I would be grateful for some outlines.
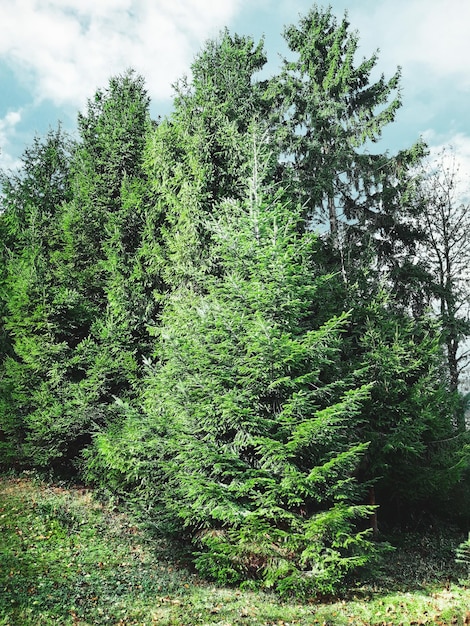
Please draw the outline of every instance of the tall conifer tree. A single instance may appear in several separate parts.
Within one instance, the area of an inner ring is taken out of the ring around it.
[[[166,307],[158,334],[160,362],[156,365],[146,395],[147,416],[141,423],[138,447],[122,439],[115,458],[108,434],[98,439],[97,453],[113,472],[126,467],[143,492],[151,493],[151,475],[161,477],[153,489],[161,514],[181,522],[201,552],[195,562],[200,571],[226,583],[254,577],[286,594],[333,590],[348,572],[367,562],[373,548],[355,523],[371,511],[358,504],[358,489],[353,476],[368,445],[356,439],[356,418],[369,391],[339,379],[341,335],[347,317],[339,316],[319,325],[315,319],[318,285],[332,277],[317,276],[314,262],[316,237],[302,228],[301,208],[290,205],[282,190],[265,185],[273,170],[257,133],[253,130],[250,163],[251,175],[244,200],[226,200],[206,225],[212,235],[212,258],[218,272],[205,278],[200,286],[183,281],[174,291]],[[123,431],[136,433],[134,416]],[[125,462],[126,452],[135,455],[134,463]]]
[[[358,254],[361,250],[367,255],[371,249],[377,260],[386,267],[395,266],[399,257],[413,241],[412,223],[406,216],[415,207],[407,205],[408,169],[423,155],[423,146],[418,144],[394,157],[378,153],[372,145],[380,139],[383,128],[394,120],[401,103],[400,92],[400,70],[387,81],[383,75],[374,83],[371,75],[378,62],[377,54],[361,61],[357,60],[358,34],[352,31],[346,15],[340,21],[333,15],[331,7],[325,9],[315,5],[297,24],[285,27],[284,36],[293,58],[285,59],[281,75],[273,80],[273,87],[278,96],[283,130],[280,139],[287,157],[286,168],[294,178],[295,191],[310,220],[328,230],[332,241],[341,254],[344,279],[357,264]]]
[[[77,429],[59,415],[67,412],[68,401],[64,383],[70,348],[65,340],[73,311],[78,304],[57,281],[55,256],[60,245],[62,206],[71,198],[70,167],[71,142],[59,128],[48,132],[44,139],[35,138],[32,146],[25,151],[19,173],[2,173],[1,254],[4,262],[1,284],[4,328],[7,334],[7,349],[0,377],[0,438],[3,450],[0,462],[46,464],[52,459],[63,454]]]

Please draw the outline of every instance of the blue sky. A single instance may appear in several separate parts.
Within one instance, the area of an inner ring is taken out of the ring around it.
[[[75,128],[76,114],[98,87],[105,87],[110,76],[132,67],[145,76],[154,116],[167,113],[171,107],[172,83],[188,71],[191,61],[206,39],[216,35],[225,25],[233,32],[253,35],[256,39],[264,35],[269,61],[269,71],[276,72],[283,49],[282,31],[285,24],[297,23],[299,15],[306,13],[313,3],[304,0],[0,0],[0,168],[16,167],[19,156],[36,134],[42,134],[59,120],[68,131]],[[470,22],[470,1],[466,0],[332,0],[328,3],[340,19],[347,9],[352,28],[359,30],[360,56],[368,56],[379,48],[378,71],[390,77],[399,64],[403,69],[403,105],[396,122],[385,131],[381,147],[392,152],[410,145],[422,135],[435,152],[445,145],[453,145],[463,173],[470,173],[470,119],[468,108],[470,93],[470,38],[467,33]]]

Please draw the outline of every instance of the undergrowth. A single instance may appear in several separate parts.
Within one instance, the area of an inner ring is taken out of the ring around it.
[[[95,501],[88,489],[45,484],[30,477],[3,477],[0,481],[0,626],[92,626],[104,624],[123,625],[247,625],[283,626],[296,625],[355,625],[470,624],[470,590],[460,578],[466,575],[466,567],[455,563],[455,549],[459,541],[458,536],[441,534],[430,536],[402,535],[396,551],[390,554],[381,573],[344,592],[343,597],[327,601],[281,602],[274,595],[213,586],[201,580],[171,557],[171,546],[148,536],[131,518]]]

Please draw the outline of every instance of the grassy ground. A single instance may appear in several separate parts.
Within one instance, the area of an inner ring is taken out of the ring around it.
[[[166,547],[151,542],[124,514],[118,514],[95,502],[87,490],[50,486],[28,478],[0,478],[0,626],[99,625],[182,625],[191,626],[268,625],[272,626],[309,625],[365,625],[470,624],[470,588],[458,583],[459,571],[453,563],[453,547],[444,539],[419,539],[414,537],[392,556],[379,585],[365,585],[350,592],[346,599],[328,603],[284,603],[268,594],[213,587],[171,561]]]

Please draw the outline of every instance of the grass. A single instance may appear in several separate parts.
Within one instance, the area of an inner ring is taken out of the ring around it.
[[[444,538],[409,537],[389,560],[378,584],[365,584],[350,591],[344,599],[323,603],[280,602],[274,595],[214,587],[171,560],[167,546],[152,541],[127,516],[95,502],[89,490],[48,485],[28,477],[10,478],[0,478],[0,626],[101,625],[171,625],[202,626],[263,625],[267,626],[316,625],[377,625],[470,624],[470,588],[458,582],[458,576],[466,572],[453,561],[453,544]]]

